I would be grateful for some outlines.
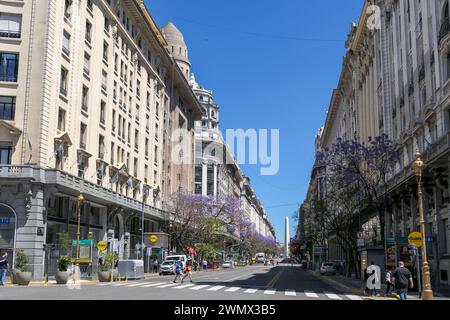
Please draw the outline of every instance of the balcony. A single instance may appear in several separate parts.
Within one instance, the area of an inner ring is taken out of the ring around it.
[[[17,82],[17,75],[0,74],[0,82]]]
[[[4,30],[0,30],[0,37],[7,38],[16,39],[20,39],[21,37],[21,33],[20,31]]]

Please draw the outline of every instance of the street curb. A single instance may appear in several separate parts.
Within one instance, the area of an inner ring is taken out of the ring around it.
[[[338,287],[339,290],[343,289],[352,293],[361,295],[365,295],[365,294],[364,290],[353,288],[355,287],[350,287],[343,284],[335,280],[334,280],[321,276],[314,272],[310,270],[308,270],[308,272],[318,279],[331,285],[335,287]]]

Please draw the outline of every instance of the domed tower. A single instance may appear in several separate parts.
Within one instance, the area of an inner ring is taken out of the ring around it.
[[[182,71],[183,74],[187,80],[189,80],[190,74],[191,64],[188,57],[188,50],[182,34],[175,25],[171,22],[167,23],[161,30],[161,31],[165,39],[168,44],[167,49],[172,55]]]

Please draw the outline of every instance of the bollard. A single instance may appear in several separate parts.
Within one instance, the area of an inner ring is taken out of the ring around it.
[[[110,272],[110,283],[114,282],[113,281],[113,274],[114,273]]]
[[[125,282],[128,283],[128,273],[126,272],[125,278]]]
[[[46,274],[44,280],[44,286],[47,286],[48,284],[48,274]]]
[[[121,283],[121,275],[119,272],[118,277],[118,282]]]

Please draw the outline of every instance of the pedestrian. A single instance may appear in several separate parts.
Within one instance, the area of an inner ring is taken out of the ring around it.
[[[8,255],[6,251],[4,251],[1,253],[0,260],[0,286],[4,286],[4,284],[6,277],[7,272],[9,269],[9,264],[7,258]]]
[[[193,282],[192,279],[191,275],[192,273],[192,260],[188,260],[186,264],[186,267],[184,271],[185,271],[185,275],[182,277],[181,282],[182,284],[186,278],[189,277],[191,283]]]
[[[391,290],[392,287],[393,289],[392,278],[392,274],[391,270],[388,269],[386,273],[385,279],[386,287],[387,287],[385,292],[385,296],[388,296]]]
[[[173,282],[176,283],[179,277],[181,280],[183,276],[183,263],[180,261],[176,261],[174,265],[175,271],[176,276],[175,277]]]
[[[206,271],[207,271],[208,265],[208,264],[207,260],[203,260],[202,265],[203,263],[203,270]]]
[[[154,261],[153,267],[153,271],[154,273],[158,273],[158,265],[159,263],[157,258],[155,258]]]
[[[410,271],[404,266],[404,262],[400,260],[399,265],[399,267],[392,273],[391,277],[393,285],[400,297],[400,300],[407,300],[408,286],[411,290],[414,286],[412,275]]]

